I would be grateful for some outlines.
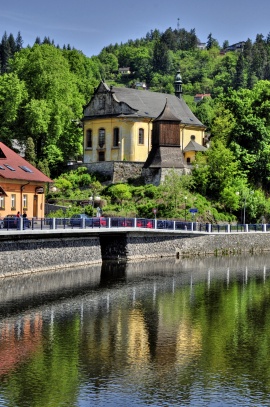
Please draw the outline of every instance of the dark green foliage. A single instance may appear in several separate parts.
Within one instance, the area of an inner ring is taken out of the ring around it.
[[[183,82],[184,97],[192,110],[207,127],[207,132],[212,134],[212,147],[205,156],[198,155],[193,177],[188,186],[180,185],[176,177],[172,186],[164,190],[166,201],[158,188],[143,185],[142,180],[130,180],[127,191],[125,186],[113,194],[104,189],[103,195],[114,201],[110,208],[123,206],[131,212],[137,211],[152,217],[152,207],[157,205],[162,216],[183,216],[183,194],[199,192],[217,203],[215,210],[237,213],[240,204],[235,199],[235,191],[256,188],[265,193],[270,192],[270,130],[269,107],[270,93],[269,89],[270,69],[270,34],[265,37],[259,33],[253,43],[248,38],[242,52],[228,52],[224,55],[220,51],[218,41],[209,33],[206,51],[196,48],[199,41],[193,28],[189,32],[180,27],[176,29],[169,28],[163,32],[156,29],[146,34],[145,38],[129,40],[124,44],[111,44],[103,48],[98,56],[88,58],[69,44],[60,49],[49,37],[44,37],[43,43],[38,36],[33,47],[23,48],[23,41],[19,31],[15,41],[12,34],[4,33],[0,45],[0,139],[10,146],[13,137],[26,147],[26,158],[48,175],[54,177],[63,173],[69,160],[77,160],[82,154],[82,130],[80,124],[83,107],[90,99],[101,78],[117,86],[135,86],[136,82],[146,82],[149,90],[174,94],[174,75],[180,66]],[[59,183],[69,196],[80,193],[79,188],[96,188],[96,177],[83,173],[78,183],[65,177]],[[211,97],[195,105],[193,98],[196,93],[210,93]],[[129,66],[132,74],[123,78],[118,72],[120,66]],[[255,218],[261,210],[255,209],[250,216]],[[35,145],[29,146],[30,138]],[[225,40],[223,48],[229,45]],[[135,201],[139,208],[133,207]]]
[[[30,137],[28,137],[26,141],[25,148],[25,159],[30,163],[35,166],[36,166],[36,160],[35,145],[33,139]]]

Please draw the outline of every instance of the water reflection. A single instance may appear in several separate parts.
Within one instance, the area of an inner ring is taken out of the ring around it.
[[[107,263],[99,266],[25,276],[21,278],[1,280],[0,295],[0,406],[114,406],[233,406],[265,406],[270,404],[269,392],[270,388],[270,306],[270,255],[219,258],[211,257],[193,259],[164,259],[157,262]]]

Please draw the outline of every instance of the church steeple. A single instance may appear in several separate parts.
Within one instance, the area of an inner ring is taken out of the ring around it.
[[[175,83],[174,81],[175,87],[175,96],[179,98],[180,99],[181,99],[183,91],[182,93],[182,78],[180,73],[180,69],[179,68],[175,77]]]

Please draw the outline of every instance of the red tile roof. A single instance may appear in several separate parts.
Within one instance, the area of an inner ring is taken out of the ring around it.
[[[50,178],[45,175],[22,157],[9,148],[4,144],[0,141],[0,178],[8,179],[21,180],[43,182],[53,182]]]

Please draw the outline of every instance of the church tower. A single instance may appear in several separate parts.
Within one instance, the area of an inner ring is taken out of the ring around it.
[[[182,97],[182,78],[180,73],[180,69],[179,68],[175,77],[175,83],[174,81],[175,89],[175,96],[179,98],[180,100]]]
[[[143,173],[146,181],[148,177],[148,182],[158,185],[162,182],[170,169],[175,169],[180,174],[190,173],[185,162],[180,146],[180,125],[181,121],[173,114],[166,98],[166,103],[164,108],[160,115],[153,121],[152,140],[152,147],[143,168]]]

